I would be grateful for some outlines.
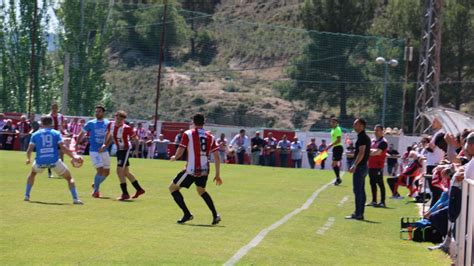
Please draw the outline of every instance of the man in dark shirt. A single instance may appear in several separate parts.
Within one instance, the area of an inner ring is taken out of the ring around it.
[[[399,152],[395,149],[393,144],[390,144],[389,146],[389,150],[387,151],[388,155],[387,160],[387,168],[388,174],[392,176],[396,176],[397,166],[398,162]]]
[[[251,161],[252,165],[263,165],[263,156],[262,151],[265,144],[264,140],[260,136],[260,132],[256,130],[255,137],[251,139]]]
[[[354,163],[349,170],[350,173],[353,173],[353,191],[355,195],[355,211],[352,215],[346,216],[346,219],[351,219],[364,220],[364,210],[366,198],[365,189],[365,178],[368,172],[368,166],[367,164],[370,152],[371,141],[365,131],[366,125],[366,120],[362,118],[354,120],[353,128],[358,134],[355,149],[355,159]]]

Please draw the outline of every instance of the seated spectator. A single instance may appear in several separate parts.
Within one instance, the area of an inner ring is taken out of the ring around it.
[[[418,189],[414,184],[415,179],[421,174],[422,163],[416,152],[412,151],[408,155],[409,163],[400,176],[387,179],[387,182],[392,191],[392,197],[390,198],[397,199],[403,199],[398,192],[399,185],[406,186],[410,191],[409,196],[414,196]]]
[[[157,159],[162,159],[167,160],[169,159],[168,152],[168,146],[170,143],[171,142],[167,139],[165,139],[163,134],[159,134],[159,139],[153,141],[156,145],[157,155]]]
[[[6,119],[6,123],[3,128],[2,128],[0,133],[4,136],[2,145],[4,150],[13,150],[13,148],[15,140],[16,137],[19,132],[17,131],[13,125],[12,120],[8,119],[7,121]]]

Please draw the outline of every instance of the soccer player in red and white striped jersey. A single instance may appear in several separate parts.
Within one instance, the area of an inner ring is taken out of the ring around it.
[[[214,136],[204,130],[203,127],[205,119],[202,114],[197,114],[192,118],[195,128],[185,131],[178,149],[175,155],[171,157],[172,161],[178,160],[187,149],[188,155],[186,168],[179,173],[170,184],[169,189],[177,205],[182,209],[184,216],[176,222],[181,224],[193,219],[193,215],[189,211],[179,190],[183,187],[188,188],[195,182],[198,194],[202,197],[211,211],[213,216],[212,225],[218,224],[222,219],[216,210],[212,199],[205,189],[209,173],[210,173],[209,160],[210,153],[213,153],[215,160],[215,174],[214,181],[217,185],[221,185],[222,181],[220,177],[220,160],[218,151],[218,147],[215,142]]]
[[[132,198],[136,198],[145,193],[145,190],[141,187],[133,174],[129,170],[129,158],[132,147],[130,141],[136,141],[137,137],[132,128],[125,124],[125,120],[127,116],[126,112],[122,111],[118,111],[115,115],[115,121],[108,124],[107,133],[105,142],[100,149],[99,152],[103,152],[113,140],[117,148],[117,174],[119,178],[122,195],[116,199],[119,200],[126,200],[131,199],[127,189],[126,179],[127,177],[137,191]]]

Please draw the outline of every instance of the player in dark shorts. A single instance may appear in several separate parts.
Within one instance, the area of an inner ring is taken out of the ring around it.
[[[171,157],[171,161],[177,161],[184,153],[186,149],[188,153],[186,168],[179,173],[173,180],[169,187],[170,192],[178,206],[182,209],[184,215],[177,223],[182,224],[193,219],[193,216],[185,204],[184,199],[180,191],[181,188],[188,188],[195,182],[197,192],[203,199],[211,211],[213,216],[212,224],[216,225],[222,220],[216,210],[212,199],[205,189],[210,170],[208,158],[211,152],[214,155],[216,171],[214,181],[217,185],[221,185],[222,181],[220,177],[220,167],[219,148],[216,144],[215,139],[210,133],[203,129],[204,121],[204,116],[200,114],[196,114],[193,118],[195,128],[188,130],[183,133],[181,141],[175,155]]]

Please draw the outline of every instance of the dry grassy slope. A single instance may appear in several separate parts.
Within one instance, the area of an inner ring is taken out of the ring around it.
[[[302,103],[296,102],[292,103],[282,99],[271,88],[265,87],[260,84],[243,84],[239,81],[234,81],[212,76],[195,80],[190,76],[177,72],[171,68],[166,68],[164,78],[163,87],[161,94],[159,111],[165,120],[183,120],[188,118],[192,112],[202,112],[208,115],[209,122],[221,124],[249,126],[261,126],[283,128],[295,128],[294,121],[295,112],[304,116],[308,122],[296,127],[309,127],[312,122],[319,117],[318,113],[311,111],[305,111]],[[113,89],[112,101],[117,109],[123,109],[128,111],[132,117],[148,119],[153,115],[154,111],[156,80],[156,68],[152,67],[134,71],[122,72],[118,71],[108,72],[105,77]]]
[[[171,68],[166,68],[159,110],[163,119],[179,121],[187,119],[192,112],[198,111],[207,114],[210,122],[231,125],[272,127],[281,128],[308,128],[321,114],[306,110],[303,104],[298,102],[290,102],[280,98],[277,92],[273,91],[270,83],[259,83],[250,81],[256,78],[265,80],[272,80],[284,77],[283,68],[271,68],[260,71],[236,72],[233,80],[211,75],[195,77],[187,75]],[[146,119],[151,117],[154,111],[156,80],[156,66],[132,71],[111,71],[106,74],[106,78],[113,88],[112,101],[116,108],[125,109],[134,117]],[[269,23],[294,27],[298,25],[299,6],[304,0],[255,1],[247,0],[223,0],[216,10],[216,16],[222,16],[236,18],[252,22]],[[258,66],[286,64],[286,60],[281,58],[276,62],[263,61],[259,62],[244,63],[238,58],[234,58],[226,63],[229,69],[238,69]]]

